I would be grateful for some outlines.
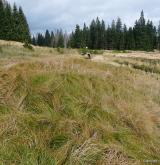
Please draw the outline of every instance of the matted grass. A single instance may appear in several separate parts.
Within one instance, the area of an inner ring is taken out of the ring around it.
[[[144,160],[160,160],[160,107],[160,87],[159,74],[152,74],[126,67],[121,66],[117,67],[103,63],[93,62],[79,57],[75,50],[67,50],[61,55],[53,52],[57,50],[43,48],[35,48],[35,52],[29,52],[30,58],[20,56],[22,48],[15,47],[20,53],[16,56],[12,57],[11,55],[0,60],[1,67],[0,72],[0,164],[7,165],[13,164],[20,165],[33,165],[37,164],[42,165],[48,164],[49,165],[73,165],[104,165],[108,164],[113,165],[118,165],[143,164]],[[13,61],[18,63],[11,66],[6,69],[5,65]],[[7,48],[10,54],[13,46]],[[41,54],[35,57],[34,53],[42,52]]]

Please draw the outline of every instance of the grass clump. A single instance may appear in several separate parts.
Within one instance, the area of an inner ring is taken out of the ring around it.
[[[137,62],[137,59],[134,60],[136,61],[125,60],[121,61],[123,60],[115,60],[115,62],[120,63],[118,64],[129,66],[135,69],[141,70],[146,72],[149,73],[153,73],[160,74],[160,69],[159,60],[146,60],[140,59],[139,61],[141,62]]]
[[[58,135],[58,132],[57,135],[54,136],[51,140],[49,144],[50,148],[57,149],[61,147],[65,144],[67,143],[68,139],[69,138],[65,135],[61,134]]]
[[[160,98],[160,94],[158,90],[160,87],[159,80],[149,72],[146,74],[134,69],[130,69],[125,67],[115,67],[111,65],[102,64],[82,59],[78,57],[71,57],[57,56],[52,53],[45,58],[36,57],[38,61],[34,61],[35,57],[31,61],[20,64],[8,69],[6,78],[6,70],[2,69],[0,73],[0,88],[1,89],[0,98],[0,164],[41,164],[56,165],[60,164],[69,165],[89,165],[103,165],[107,164],[116,165],[133,164],[137,165],[146,160],[156,160],[160,159],[159,124],[159,118],[157,110],[160,104],[157,98]],[[40,48],[35,48],[37,52],[41,52]]]
[[[0,53],[3,53],[3,49],[1,45],[0,48]]]
[[[59,47],[58,46],[57,51],[59,54],[64,54],[64,49]]]

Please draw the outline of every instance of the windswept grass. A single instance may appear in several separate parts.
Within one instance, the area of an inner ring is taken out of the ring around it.
[[[160,103],[157,98],[160,98],[160,90],[159,75],[146,74],[140,71],[122,67],[116,67],[109,65],[97,63],[71,56],[69,58],[62,55],[55,55],[52,60],[40,60],[19,64],[6,70],[1,68],[0,77],[0,136],[0,164],[7,165],[15,164],[18,165],[33,165],[37,164],[42,165],[46,164],[51,165],[104,165],[108,164],[113,165],[132,165],[143,164],[143,160],[160,160],[160,135],[159,111]]]
[[[138,69],[146,72],[160,74],[160,60],[158,59],[150,59],[136,58],[133,58],[129,59],[116,59],[115,62],[119,63],[119,64],[131,67],[135,69]]]

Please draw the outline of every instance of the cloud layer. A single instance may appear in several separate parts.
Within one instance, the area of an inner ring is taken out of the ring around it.
[[[74,28],[77,23],[81,25],[85,22],[89,23],[94,18],[98,17],[102,19],[107,23],[111,23],[112,19],[116,19],[119,16],[122,20],[124,22],[129,26],[134,24],[135,20],[139,18],[140,11],[143,9],[145,13],[146,18],[152,19],[155,24],[158,24],[160,17],[160,1],[158,0],[120,0],[87,0],[89,1],[83,0],[76,1],[74,0],[35,0],[37,1],[29,0],[7,0],[12,3],[16,2],[16,4],[22,6],[25,13],[27,17],[32,33],[35,33],[39,31],[43,31],[46,29],[53,30],[57,28],[61,28],[70,31]]]

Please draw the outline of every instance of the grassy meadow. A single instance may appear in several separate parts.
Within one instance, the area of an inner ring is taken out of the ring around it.
[[[123,57],[123,53],[112,52],[106,51],[101,55],[93,55],[93,59],[89,60],[79,54],[78,50],[66,49],[57,49],[36,47],[32,50],[26,49],[20,43],[0,41],[0,164],[5,165],[104,165],[143,165],[148,160],[160,160],[160,55],[146,53],[146,59],[143,53],[139,52],[139,57],[134,57],[131,55],[137,53],[127,52],[128,57]]]

